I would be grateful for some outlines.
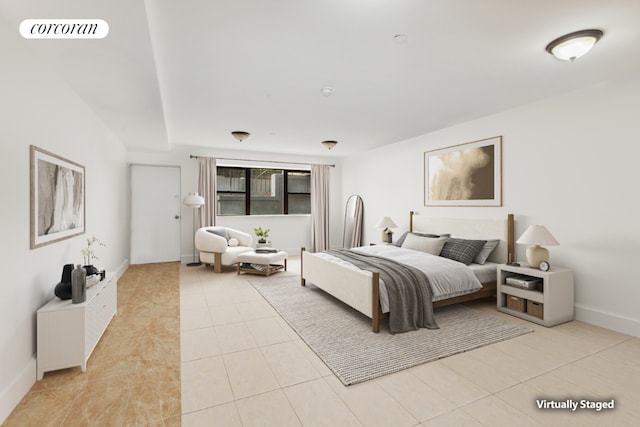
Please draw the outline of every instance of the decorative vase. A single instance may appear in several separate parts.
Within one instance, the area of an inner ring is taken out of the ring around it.
[[[72,303],[74,304],[81,303],[86,301],[86,271],[79,263],[72,273],[72,278],[71,282],[72,286]]]
[[[74,264],[64,264],[61,280],[55,287],[54,292],[55,295],[62,300],[67,300],[72,298],[72,272],[74,268]]]

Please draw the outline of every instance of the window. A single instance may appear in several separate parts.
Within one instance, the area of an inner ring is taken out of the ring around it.
[[[269,215],[292,214],[310,214],[310,171],[259,168],[217,167],[217,198],[218,202],[217,215]]]

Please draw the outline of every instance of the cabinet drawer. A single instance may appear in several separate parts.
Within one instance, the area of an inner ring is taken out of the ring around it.
[[[533,301],[528,300],[527,303],[527,310],[526,310],[529,315],[542,319],[543,319],[543,310],[544,304]]]
[[[525,312],[526,310],[526,300],[522,298],[507,294],[506,297],[506,304],[507,308],[516,311],[521,312]]]

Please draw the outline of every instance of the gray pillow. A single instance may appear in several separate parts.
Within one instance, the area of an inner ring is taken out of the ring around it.
[[[496,247],[497,247],[500,241],[499,239],[491,239],[487,240],[484,246],[472,262],[479,264],[485,264],[488,258]]]
[[[487,240],[470,240],[454,238],[449,238],[443,247],[440,256],[469,265],[483,248]]]
[[[217,227],[213,228],[209,228],[205,230],[208,232],[217,235],[224,238],[228,241],[229,240],[229,236],[227,231],[226,228],[220,227]]]

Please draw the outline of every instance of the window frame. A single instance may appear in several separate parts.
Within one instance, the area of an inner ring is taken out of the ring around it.
[[[311,200],[311,189],[309,185],[309,192],[289,192],[289,173],[299,173],[308,175],[310,180],[311,171],[300,169],[270,168],[260,167],[226,166],[216,166],[216,180],[218,176],[218,169],[224,169],[243,170],[245,181],[245,191],[219,191],[216,181],[216,202],[219,203],[218,194],[244,194],[245,210],[245,214],[230,214],[226,215],[216,212],[216,216],[257,216],[280,215],[310,215],[310,213],[299,213],[289,214],[289,195],[308,195]],[[261,170],[263,169],[277,170],[283,172],[283,200],[282,213],[276,214],[251,214],[251,182],[252,170]]]

